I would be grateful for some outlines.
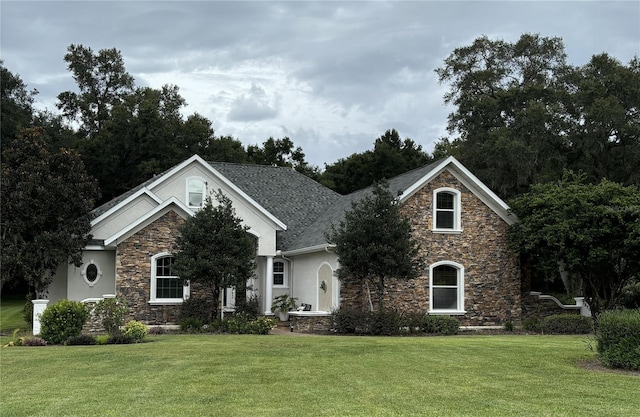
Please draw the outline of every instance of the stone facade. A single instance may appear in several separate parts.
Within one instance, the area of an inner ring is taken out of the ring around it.
[[[519,321],[522,314],[519,265],[517,255],[510,251],[507,244],[508,224],[486,205],[449,172],[445,171],[412,196],[401,208],[402,213],[411,219],[414,236],[421,246],[421,255],[425,261],[426,269],[420,277],[409,281],[390,279],[386,281],[385,306],[407,312],[429,312],[429,265],[442,261],[456,262],[464,267],[464,307],[466,314],[456,315],[462,326],[489,326],[502,325],[508,321]],[[462,232],[449,234],[432,232],[433,202],[433,190],[447,186],[461,192],[461,224]],[[341,284],[342,307],[361,307],[363,292],[360,288],[349,287]]]
[[[149,304],[151,292],[151,256],[164,252],[173,252],[178,229],[184,220],[173,211],[169,211],[158,219],[118,245],[116,257],[116,293],[118,297],[124,299],[130,309],[130,316],[127,321],[133,319],[149,325],[159,325],[179,322],[180,305],[153,305]]]
[[[333,320],[332,316],[298,316],[290,315],[290,326],[293,332],[309,334],[329,334],[333,326]]]

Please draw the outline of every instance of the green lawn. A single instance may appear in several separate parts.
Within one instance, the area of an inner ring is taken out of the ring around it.
[[[14,329],[19,328],[23,330],[31,330],[23,318],[23,308],[27,300],[23,297],[6,298],[8,299],[3,298],[0,302],[0,332],[10,334]]]
[[[404,337],[400,338],[272,335],[267,336],[181,335],[151,336],[150,342],[136,345],[21,347],[1,348],[1,392],[0,415],[7,416],[226,416],[569,416],[587,415],[608,416],[637,416],[640,408],[640,377],[621,373],[590,371],[577,364],[596,355],[587,349],[584,336],[494,336]]]

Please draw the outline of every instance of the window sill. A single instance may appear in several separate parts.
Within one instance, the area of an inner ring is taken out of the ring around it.
[[[430,310],[429,309],[428,314],[433,315],[463,315],[467,313],[465,310]]]
[[[431,229],[432,233],[443,234],[460,234],[462,233],[462,229]]]
[[[276,285],[274,284],[272,288],[277,289],[289,289],[289,286],[287,285]]]
[[[157,300],[150,300],[148,303],[151,305],[179,305],[183,303],[185,301],[182,299],[161,299]]]

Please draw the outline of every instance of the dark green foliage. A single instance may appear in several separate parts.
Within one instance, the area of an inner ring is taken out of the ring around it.
[[[213,303],[211,299],[196,297],[191,297],[181,303],[180,312],[180,321],[182,322],[188,319],[197,319],[201,324],[209,322],[211,318],[211,312],[213,308]]]
[[[11,73],[4,65],[3,61],[0,60],[0,120],[2,124],[0,131],[0,144],[2,151],[12,143],[17,138],[22,130],[31,127],[34,110],[33,109],[33,104],[37,91],[33,90],[29,91],[26,84],[22,80],[19,75]]]
[[[426,315],[423,322],[423,331],[428,334],[443,335],[455,335],[458,333],[460,324],[458,320],[454,317],[441,315]]]
[[[116,335],[121,333],[120,328],[123,324],[129,312],[129,310],[124,300],[117,298],[106,298],[97,302],[93,313],[97,316],[101,318],[101,322],[106,332],[110,335]]]
[[[91,210],[99,194],[95,180],[89,177],[78,154],[64,149],[51,153],[47,148],[43,128],[24,130],[19,139],[14,141],[3,151],[0,177],[2,193],[0,201],[2,240],[2,267],[1,271],[2,283],[28,283],[30,287],[36,289],[38,296],[45,292],[59,266],[70,262],[77,266],[81,266],[81,250],[85,247],[91,227],[90,222],[92,218]]]
[[[624,286],[640,273],[640,191],[634,187],[625,187],[606,180],[596,185],[584,184],[584,178],[567,173],[561,181],[555,183],[539,184],[532,187],[530,192],[510,201],[511,208],[520,221],[511,226],[509,236],[514,248],[520,251],[533,267],[549,280],[559,279],[558,264],[564,265],[573,287],[580,288],[593,314],[614,306]]]
[[[180,327],[181,331],[189,333],[199,333],[202,329],[204,323],[201,319],[194,317],[188,317],[180,320]]]
[[[593,321],[591,318],[574,314],[563,314],[559,315],[552,315],[544,318],[542,324],[542,329],[544,333],[553,334],[587,334],[593,332]]]
[[[247,158],[250,163],[261,165],[270,165],[290,167],[303,174],[315,179],[319,175],[317,167],[311,166],[305,161],[305,154],[299,146],[294,149],[294,143],[287,137],[280,139],[275,139],[271,137],[263,143],[262,148],[255,145],[249,145],[247,148]]]
[[[259,300],[256,294],[252,294],[247,300],[241,300],[236,304],[235,313],[237,314],[241,313],[253,320],[257,319],[260,313],[259,308]]]
[[[176,240],[176,252],[173,270],[182,280],[201,285],[211,293],[211,314],[205,322],[211,322],[218,314],[218,302],[221,289],[235,286],[238,292],[244,292],[246,288],[246,281],[254,274],[255,266],[256,244],[255,239],[247,233],[248,227],[243,225],[242,220],[236,216],[230,199],[219,191],[216,196],[218,204],[214,206],[211,198],[207,197],[205,204],[194,216],[186,220],[180,228],[180,235]]]
[[[363,153],[357,153],[326,166],[318,181],[341,194],[347,194],[370,186],[375,183],[384,179],[389,179],[403,173],[427,164],[432,161],[427,153],[423,151],[422,147],[409,138],[401,140],[400,135],[395,129],[391,129],[375,140],[373,151],[367,151]]]
[[[420,275],[424,268],[424,263],[419,254],[419,244],[413,239],[411,223],[406,217],[402,215],[396,200],[390,192],[386,183],[373,185],[371,194],[353,203],[351,208],[337,226],[333,224],[330,233],[326,236],[328,242],[335,245],[335,250],[340,262],[340,267],[337,271],[338,277],[345,282],[359,286],[368,285],[377,298],[379,310],[383,310],[383,297],[385,289],[385,281],[392,278],[401,279],[412,279]],[[363,297],[362,304],[366,309],[367,297]]]
[[[438,156],[454,155],[486,184],[504,198],[510,198],[528,191],[529,185],[561,179],[564,168],[586,172],[589,182],[598,182],[605,178],[627,185],[640,183],[640,133],[636,110],[640,103],[640,65],[637,56],[626,66],[605,54],[593,56],[586,65],[574,67],[567,64],[563,39],[524,33],[516,42],[479,37],[469,46],[456,48],[436,71],[441,83],[449,84],[449,90],[444,97],[445,103],[454,105],[456,109],[449,116],[448,129],[456,137],[443,139],[434,149]]]
[[[511,321],[506,321],[504,325],[504,330],[508,332],[513,332],[515,327],[514,328],[514,323]]]
[[[259,334],[264,335],[269,333],[277,324],[277,320],[269,317],[258,317],[256,320],[244,314],[240,313],[236,313],[230,318],[223,321],[220,326],[221,331],[228,333],[241,334]]]
[[[110,335],[107,341],[107,344],[130,344],[135,343],[135,341],[133,337],[128,335],[123,334],[120,334],[116,335]]]
[[[41,316],[41,331],[40,336],[49,343],[54,344],[61,344],[71,337],[80,335],[83,327],[89,316],[89,312],[85,304],[76,301],[62,300],[45,309]]]
[[[456,335],[459,330],[459,322],[456,318],[448,316],[430,315],[419,313],[400,313],[396,310],[370,311],[365,311],[346,309],[340,309],[333,312],[333,322],[336,333],[341,334],[384,335],[397,335],[409,333],[421,333],[439,335]]]
[[[65,344],[69,346],[76,345],[95,345],[97,344],[97,340],[94,336],[86,334],[81,334],[81,335],[69,337],[66,341]]]
[[[31,297],[27,297],[27,300],[23,308],[22,315],[25,322],[31,327],[33,326],[33,304],[30,298]]]
[[[632,370],[640,370],[640,310],[617,310],[613,311],[607,311],[598,316],[596,336],[597,343],[597,350],[600,360],[608,367],[620,368]]]
[[[542,328],[542,325],[539,319],[533,318],[528,318],[523,321],[523,329],[528,332],[532,332],[537,333],[541,332]]]
[[[623,288],[621,293],[617,304],[622,308],[633,309],[640,309],[640,281],[636,280],[635,282],[631,282]]]

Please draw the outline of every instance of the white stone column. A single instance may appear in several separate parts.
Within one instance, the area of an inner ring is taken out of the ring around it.
[[[33,306],[33,327],[32,332],[34,336],[39,335],[41,331],[41,324],[40,319],[41,315],[47,307],[50,300],[40,299],[32,300]]]
[[[266,259],[265,285],[265,308],[264,315],[272,315],[271,307],[272,309],[273,291],[273,256],[267,256]]]

